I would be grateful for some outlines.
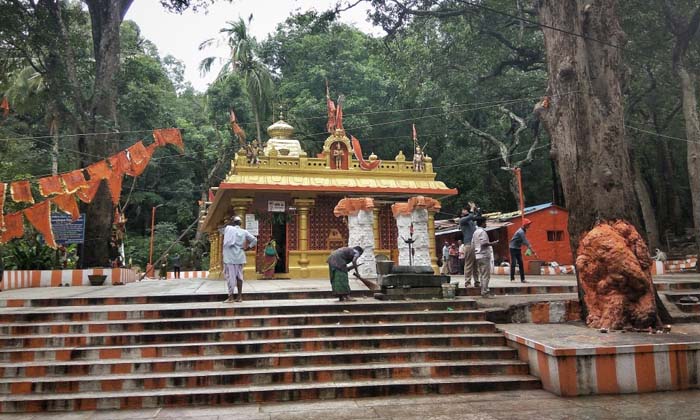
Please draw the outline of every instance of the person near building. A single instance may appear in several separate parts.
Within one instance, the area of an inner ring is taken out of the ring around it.
[[[359,246],[353,247],[343,247],[333,251],[327,260],[332,291],[338,297],[340,302],[345,301],[354,301],[349,296],[350,291],[348,271],[357,267],[357,259],[363,254],[363,248]],[[352,263],[351,267],[347,266]]]
[[[241,227],[242,219],[238,216],[234,216],[226,227],[220,230],[223,234],[223,272],[227,283],[228,297],[225,301],[226,303],[233,302],[236,294],[238,295],[235,301],[242,302],[243,274],[243,268],[246,262],[245,250],[255,248],[257,241],[256,237]]]
[[[459,275],[463,275],[464,273],[465,257],[465,244],[460,240],[459,239],[457,244],[458,248],[458,273]]]
[[[511,258],[510,271],[510,280],[511,282],[515,280],[515,267],[518,266],[520,275],[520,281],[526,283],[524,266],[521,249],[524,244],[530,252],[535,253],[526,237],[526,232],[529,228],[532,222],[528,218],[523,218],[522,225],[514,234],[509,243],[509,249]]]
[[[458,273],[458,266],[459,262],[458,257],[458,249],[456,243],[451,243],[449,249],[449,275],[453,275]]]
[[[179,254],[177,254],[172,257],[172,263],[174,275],[174,278],[179,279],[180,277],[181,262]]]
[[[478,275],[481,286],[481,297],[491,297],[492,295],[489,289],[490,276],[491,272],[491,262],[493,253],[492,246],[499,242],[497,241],[490,241],[488,234],[485,229],[486,225],[486,219],[480,216],[476,220],[477,228],[472,237],[472,246],[474,250]]]
[[[440,274],[445,275],[449,274],[449,266],[448,262],[449,254],[449,245],[448,241],[445,241],[443,246],[442,248],[442,252],[441,256],[442,264],[440,268]]]
[[[468,206],[462,209],[461,216],[459,223],[463,238],[462,240],[465,245],[464,252],[464,266],[463,271],[464,273],[465,287],[468,287],[473,280],[474,287],[479,287],[479,277],[477,271],[475,256],[472,245],[472,238],[476,228],[475,219],[481,215],[481,210],[477,207],[476,203],[469,201]]]
[[[263,272],[263,279],[274,279],[275,268],[279,260],[279,254],[278,256],[276,241],[273,239],[271,239],[264,248],[263,263],[262,274]]]

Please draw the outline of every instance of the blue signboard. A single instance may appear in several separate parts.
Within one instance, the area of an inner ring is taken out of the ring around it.
[[[79,218],[74,223],[72,220],[70,215],[63,213],[51,213],[51,223],[56,243],[63,245],[76,244],[84,243],[85,229],[85,214],[81,213]]]

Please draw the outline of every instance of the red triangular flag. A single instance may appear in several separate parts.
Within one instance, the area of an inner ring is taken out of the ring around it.
[[[327,109],[328,117],[327,126],[327,130],[329,134],[334,134],[336,126],[336,110],[335,103],[331,100],[329,90],[328,82],[326,79],[326,91]]]
[[[115,206],[119,204],[120,197],[122,189],[123,178],[123,174],[118,171],[112,171],[111,177],[107,180],[111,195],[112,199],[112,202]]]
[[[62,211],[68,214],[70,214],[73,221],[75,221],[80,217],[78,206],[76,202],[73,194],[62,194],[51,198],[51,201]]]
[[[24,234],[23,219],[21,211],[20,212],[12,213],[4,215],[5,231],[0,231],[0,243],[6,243],[13,239],[17,238],[21,238]]]
[[[38,179],[39,191],[42,196],[45,197],[58,194],[63,193],[63,186],[58,175],[53,175],[55,176],[51,176]]]
[[[35,227],[37,231],[43,235],[46,245],[54,249],[58,247],[55,241],[51,226],[50,215],[50,200],[45,200],[45,201],[23,210],[23,214],[31,224]]]
[[[102,180],[98,179],[92,179],[89,181],[87,181],[87,186],[78,190],[76,194],[81,201],[88,204],[92,202],[101,184]]]
[[[142,174],[146,168],[150,161],[152,152],[155,149],[147,148],[144,146],[142,141],[139,142],[128,148],[129,158],[131,162],[130,170],[125,173],[131,176],[138,176]]]
[[[108,160],[112,169],[112,174],[117,173],[123,176],[125,174],[131,171],[131,161],[128,159],[126,151],[122,151],[110,157]]]
[[[24,202],[33,204],[34,200],[32,195],[30,182],[26,180],[22,181],[15,181],[10,184],[10,190],[13,201],[18,202]]]
[[[167,129],[160,129],[154,130],[153,135],[156,143],[160,146],[164,146],[167,144],[171,144],[175,146],[182,152],[184,152],[184,146],[181,135],[179,129],[173,128]]]
[[[61,179],[65,187],[66,192],[71,194],[76,192],[81,189],[89,187],[83,174],[82,169],[78,169],[61,175]]]
[[[111,170],[106,160],[102,160],[94,163],[88,166],[87,170],[91,180],[95,180],[96,179],[100,180],[109,178],[111,174]]]

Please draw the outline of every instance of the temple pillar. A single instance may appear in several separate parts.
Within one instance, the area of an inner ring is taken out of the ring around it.
[[[381,246],[380,235],[379,224],[380,226],[380,215],[381,207],[376,206],[372,209],[373,217],[373,223],[374,245],[374,251],[379,250]]]
[[[334,216],[339,217],[344,216],[348,217],[348,247],[361,246],[365,252],[358,258],[358,273],[365,278],[377,278],[376,267],[375,249],[376,239],[374,234],[378,226],[375,222],[374,211],[374,200],[371,198],[344,198],[338,203],[334,209]]]
[[[245,216],[250,206],[253,202],[253,198],[232,198],[230,201],[232,207],[234,211],[234,215],[240,217],[242,221],[241,227],[245,229],[246,228],[245,223]]]
[[[298,230],[297,235],[300,254],[299,264],[301,276],[303,278],[308,278],[310,274],[308,268],[310,261],[308,257],[308,244],[310,233],[308,226],[308,216],[310,208],[316,203],[313,199],[294,199],[293,203],[297,210],[299,218],[297,226]]]
[[[432,207],[427,209],[428,211],[428,230],[429,252],[431,265],[436,272],[439,272],[437,264],[436,244],[435,225],[435,215],[439,208]]]
[[[210,249],[210,262],[209,273],[208,278],[213,279],[222,279],[222,235],[217,231],[213,232],[209,233]]]

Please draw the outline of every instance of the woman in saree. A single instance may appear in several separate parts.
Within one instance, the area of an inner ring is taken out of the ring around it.
[[[276,241],[272,238],[266,245],[263,252],[263,262],[262,267],[263,279],[274,279],[275,267],[279,259],[276,246]]]

